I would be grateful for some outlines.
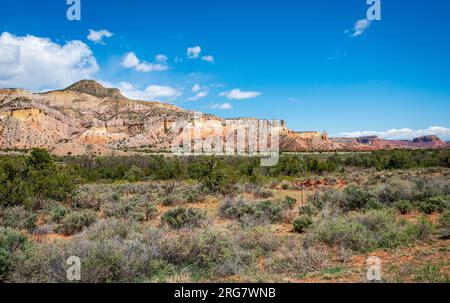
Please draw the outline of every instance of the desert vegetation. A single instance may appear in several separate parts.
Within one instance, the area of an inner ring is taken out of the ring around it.
[[[82,282],[317,282],[321,281],[364,282],[366,275],[366,257],[379,256],[382,261],[383,280],[390,282],[450,282],[450,181],[450,151],[383,151],[368,153],[333,153],[282,155],[279,164],[273,167],[260,167],[258,158],[232,157],[228,158],[208,157],[181,158],[155,155],[107,158],[85,157],[53,158],[44,150],[36,149],[23,156],[0,156],[0,282],[66,282],[67,258],[75,255],[82,260]]]

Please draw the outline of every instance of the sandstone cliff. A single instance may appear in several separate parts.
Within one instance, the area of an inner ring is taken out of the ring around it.
[[[62,90],[43,93],[33,93],[20,89],[0,89],[0,149],[5,150],[43,147],[58,155],[80,155],[88,153],[117,154],[125,150],[138,150],[169,151],[176,131],[174,122],[180,119],[188,120],[196,114],[166,103],[131,100],[123,96],[118,89],[108,89],[94,81],[82,80]],[[373,137],[354,139],[330,139],[326,133],[310,132],[295,132],[286,128],[286,124],[283,120],[281,127],[280,145],[282,151],[370,150],[400,148],[441,148],[449,145],[435,136],[418,138],[411,141],[388,141]],[[204,119],[212,120],[224,124],[224,119],[209,115],[204,115]],[[213,135],[207,128],[203,135],[203,139]]]

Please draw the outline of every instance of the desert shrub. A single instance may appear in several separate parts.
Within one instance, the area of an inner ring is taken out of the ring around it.
[[[325,190],[323,191],[318,191],[311,196],[308,200],[309,203],[313,206],[319,210],[323,209],[327,204],[338,205],[338,206],[343,204],[344,195],[341,191],[335,190]]]
[[[259,213],[263,214],[272,222],[277,222],[281,220],[282,219],[282,215],[284,210],[288,209],[288,205],[286,204],[269,201],[262,201],[264,202],[259,202],[255,204],[257,214]]]
[[[236,202],[230,199],[227,199],[220,205],[219,210],[219,215],[223,218],[232,219],[236,219],[241,217],[246,214],[252,214],[255,212],[255,208],[253,204],[249,202],[243,200],[239,200]]]
[[[386,184],[382,185],[376,190],[376,194],[378,199],[381,203],[389,205],[398,201],[409,201],[413,200],[413,190],[411,184],[408,182],[403,182],[394,180],[389,182]]]
[[[228,232],[217,229],[208,229],[195,233],[186,230],[174,238],[166,238],[161,245],[161,253],[164,260],[175,265],[183,267],[189,267],[203,275],[213,274],[215,276],[224,276],[240,274],[250,262],[251,256],[242,249],[232,235]]]
[[[128,237],[132,234],[138,232],[137,223],[135,222],[126,221],[114,219],[107,219],[98,221],[93,224],[88,228],[83,231],[81,235],[84,239],[92,241],[102,241],[114,238],[124,239]]]
[[[10,275],[10,282],[20,282],[37,283],[50,282],[67,283],[66,272],[67,268],[66,261],[71,256],[78,256],[82,261],[82,269],[81,282],[88,283],[127,282],[138,281],[146,277],[151,276],[154,271],[154,267],[152,261],[152,255],[148,253],[145,246],[141,242],[129,239],[114,238],[94,241],[85,239],[82,237],[78,237],[71,241],[59,241],[52,243],[47,243],[34,247],[23,253],[18,254],[17,263]]]
[[[9,228],[0,227],[0,282],[4,282],[11,267],[13,263],[16,253],[21,250],[29,246],[29,243],[27,237],[19,231]]]
[[[415,282],[426,283],[450,283],[450,275],[445,269],[431,263],[427,263],[413,270],[413,279]]]
[[[271,256],[268,261],[268,268],[272,271],[278,273],[286,273],[305,274],[319,271],[325,266],[327,259],[327,255],[325,249],[316,246],[312,247],[302,247],[301,243],[297,241],[289,241],[284,245]]]
[[[413,193],[415,201],[421,201],[438,196],[450,195],[450,184],[446,178],[434,177],[419,177],[413,179]]]
[[[260,223],[271,222],[277,222],[283,219],[283,213],[289,209],[288,205],[281,202],[264,201],[255,203],[242,200],[235,202],[229,199],[223,202],[219,208],[219,215],[224,218],[233,219],[237,219],[243,223],[247,223],[251,225]]]
[[[256,255],[265,254],[276,251],[281,245],[281,240],[264,227],[258,226],[254,226],[256,227],[241,230],[237,235],[237,239],[241,247],[247,250],[251,250],[255,251]]]
[[[299,213],[303,215],[313,216],[314,215],[318,212],[317,211],[311,204],[307,204],[300,207],[299,208]]]
[[[287,207],[285,208],[293,209],[297,202],[297,200],[296,199],[289,196],[285,196],[287,197],[283,200],[283,204]]]
[[[313,224],[312,218],[306,215],[303,215],[294,220],[293,225],[294,231],[298,233],[303,233],[307,228]]]
[[[56,231],[65,235],[70,236],[80,232],[85,228],[93,224],[97,219],[97,214],[91,211],[85,210],[86,211],[72,212],[67,215],[62,219],[60,224],[57,226]]]
[[[70,209],[67,207],[59,203],[56,203],[49,208],[47,216],[47,222],[49,222],[60,223],[64,217],[70,213]]]
[[[178,229],[188,227],[199,227],[204,219],[204,214],[200,211],[196,209],[180,207],[175,209],[167,211],[161,218],[162,222],[163,222],[174,228]]]
[[[144,204],[145,221],[151,220],[149,219],[154,219],[157,215],[158,211],[154,203],[148,202]]]
[[[353,186],[350,186],[345,189],[343,193],[344,195],[341,201],[341,207],[346,211],[375,208],[379,207],[379,203],[374,194],[370,191],[366,190]]]
[[[329,222],[321,222],[317,225],[314,228],[311,232],[314,239],[329,245],[335,245],[358,251],[369,251],[374,245],[374,240],[370,237],[369,232],[361,223],[354,222],[345,220],[344,218],[339,218]]]
[[[446,195],[448,196],[437,196],[426,199],[427,200],[417,202],[419,211],[420,211],[426,214],[431,214],[435,212],[439,212],[441,213],[447,209],[449,208],[450,202],[450,196]]]
[[[101,187],[96,185],[85,185],[78,189],[74,194],[71,200],[71,205],[73,208],[84,209],[89,209],[97,211],[105,204],[109,201],[116,199],[117,194],[109,192],[102,192]]]
[[[411,202],[406,200],[400,200],[395,203],[395,207],[400,213],[404,215],[409,213],[412,212],[413,208],[413,206]]]
[[[21,206],[14,207],[3,209],[0,213],[0,225],[4,227],[9,227],[17,229],[25,229],[29,231],[35,230],[36,226],[37,215]]]
[[[418,223],[411,228],[411,232],[415,237],[417,239],[423,241],[429,240],[431,236],[435,233],[436,229],[432,222],[427,219],[427,218],[423,217],[419,219]]]
[[[253,193],[253,196],[257,199],[265,199],[273,197],[273,192],[260,186],[259,185]]]
[[[396,220],[394,212],[387,210],[371,210],[361,214],[342,216],[330,221],[323,220],[309,230],[308,241],[313,243],[317,241],[332,245],[338,245],[356,251],[367,252],[377,248],[384,248],[391,249],[410,244],[417,240],[423,240],[429,237],[433,230],[426,224],[422,222],[414,224],[401,220]]]
[[[127,198],[129,199],[117,197],[118,198],[106,203],[103,208],[103,211],[106,217],[125,218],[123,219],[132,218],[134,212],[138,209],[138,205],[139,201],[135,198]]]
[[[446,210],[441,216],[439,220],[439,234],[441,238],[445,239],[449,239],[450,237],[450,210]]]

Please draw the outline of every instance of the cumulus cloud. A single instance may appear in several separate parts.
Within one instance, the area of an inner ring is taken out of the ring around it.
[[[196,84],[192,87],[191,91],[194,93],[196,93],[195,96],[191,97],[186,100],[190,101],[196,101],[203,98],[207,97],[209,94],[209,88],[207,87],[202,87],[198,84]]]
[[[158,54],[160,55],[156,55],[155,59],[157,62],[166,63],[168,61],[168,57],[167,56],[163,54]]]
[[[84,43],[80,41],[69,41],[63,45],[53,42],[49,39],[29,35],[25,36],[16,36],[7,32],[0,34],[0,87],[18,87],[32,90],[59,89],[67,86],[82,79],[91,78],[99,69],[97,62],[90,48]]]
[[[198,46],[191,47],[187,49],[187,58],[190,59],[198,59],[202,50],[200,46],[196,45]]]
[[[117,86],[121,91],[123,95],[131,99],[148,100],[164,100],[171,101],[181,96],[182,92],[181,90],[168,86],[155,85],[151,85],[147,86],[144,90],[141,90],[130,83],[126,82],[122,82]]]
[[[357,131],[340,133],[334,136],[336,137],[355,138],[359,137],[370,136],[377,136],[381,138],[394,140],[399,139],[409,140],[418,137],[423,136],[434,135],[438,136],[442,139],[446,140],[450,139],[450,129],[448,128],[437,126],[433,126],[427,129],[417,130],[413,130],[408,128],[398,129],[392,129],[385,131]]]
[[[350,36],[352,37],[356,37],[361,35],[370,27],[371,23],[372,22],[367,19],[363,19],[357,21],[354,26],[353,31]],[[352,32],[350,31],[346,31],[346,33]]]
[[[229,110],[233,109],[232,105],[229,103],[224,103],[222,104],[214,104],[210,106],[211,109],[216,110]]]
[[[239,89],[234,89],[230,91],[226,92],[223,92],[219,95],[226,97],[231,100],[238,100],[249,99],[257,97],[261,95],[262,95],[262,93],[257,91],[242,91],[238,88]]]
[[[111,38],[113,35],[114,34],[105,29],[97,31],[89,29],[89,34],[87,37],[88,40],[92,41],[97,44],[103,44],[103,38]]]
[[[208,56],[204,56],[203,55],[202,60],[207,62],[212,63],[214,62],[214,57],[210,55],[206,55]]]
[[[133,68],[137,71],[141,72],[164,71],[168,69],[169,68],[167,64],[166,65],[168,57],[164,55],[156,55],[155,60],[159,63],[150,63],[143,61],[142,61],[138,58],[134,52],[128,52],[124,57],[122,61],[122,65],[126,68]]]
[[[209,91],[205,90],[206,91],[201,91],[197,93],[194,97],[191,97],[186,100],[190,101],[196,101],[206,97],[209,95]]]

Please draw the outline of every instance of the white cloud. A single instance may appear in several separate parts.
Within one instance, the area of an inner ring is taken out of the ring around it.
[[[198,59],[202,50],[200,46],[196,45],[198,46],[191,47],[187,49],[187,58],[190,59]]]
[[[166,63],[168,58],[164,55],[156,55],[155,60],[160,63],[150,63],[143,61],[142,61],[136,56],[134,52],[128,52],[124,57],[122,61],[122,65],[126,68],[135,68],[137,72],[138,71],[141,72],[164,71],[168,69],[169,68]]]
[[[199,91],[194,97],[188,98],[188,101],[196,101],[203,98],[207,97],[209,95],[209,91],[207,90],[203,90],[205,91]]]
[[[233,109],[232,105],[229,103],[224,103],[222,104],[214,104],[210,106],[211,109],[216,110],[229,110]]]
[[[210,55],[206,55],[208,56],[204,56],[203,55],[202,60],[207,62],[212,63],[214,62],[214,57]]]
[[[199,92],[201,88],[200,85],[196,84],[192,87],[192,92],[197,93],[195,92]]]
[[[182,94],[181,90],[168,86],[155,85],[151,85],[147,86],[144,90],[140,90],[136,87],[130,83],[126,82],[122,82],[117,86],[121,91],[123,95],[131,99],[150,100],[166,100],[170,101],[178,98]]]
[[[353,37],[356,37],[362,35],[365,31],[367,29],[370,27],[371,23],[372,22],[367,19],[361,19],[363,20],[358,20],[355,24],[353,29],[353,33],[349,36]],[[348,33],[347,30],[346,33]]]
[[[127,55],[123,58],[122,65],[127,68],[136,67],[138,66],[140,61],[139,60],[136,55],[132,52],[131,52],[127,54],[125,54]]]
[[[450,138],[450,129],[448,128],[436,126],[429,127],[431,128],[420,130],[413,130],[408,128],[398,129],[392,129],[385,131],[362,131],[346,132],[335,135],[335,137],[355,138],[359,137],[370,136],[377,136],[381,138],[388,139],[405,139],[409,140],[418,137],[422,136],[435,135],[447,140]]]
[[[226,97],[231,100],[238,100],[249,99],[257,97],[261,95],[263,93],[256,91],[242,91],[238,88],[239,89],[234,89],[228,92],[223,92],[219,95]]]
[[[6,32],[0,34],[0,87],[18,87],[32,90],[59,89],[67,86],[82,79],[92,78],[92,75],[99,70],[97,62],[90,48],[84,43],[80,41],[70,41],[63,45],[58,44],[53,42],[49,39],[29,35],[25,36],[16,36]]]
[[[156,55],[155,59],[157,62],[166,63],[168,61],[168,57],[167,56],[163,54],[158,54],[160,55]]]
[[[97,31],[89,29],[89,36],[88,34],[87,39],[94,42],[94,43],[99,44],[97,43],[103,44],[103,38],[109,38],[113,36],[113,33],[112,33],[105,29]]]

